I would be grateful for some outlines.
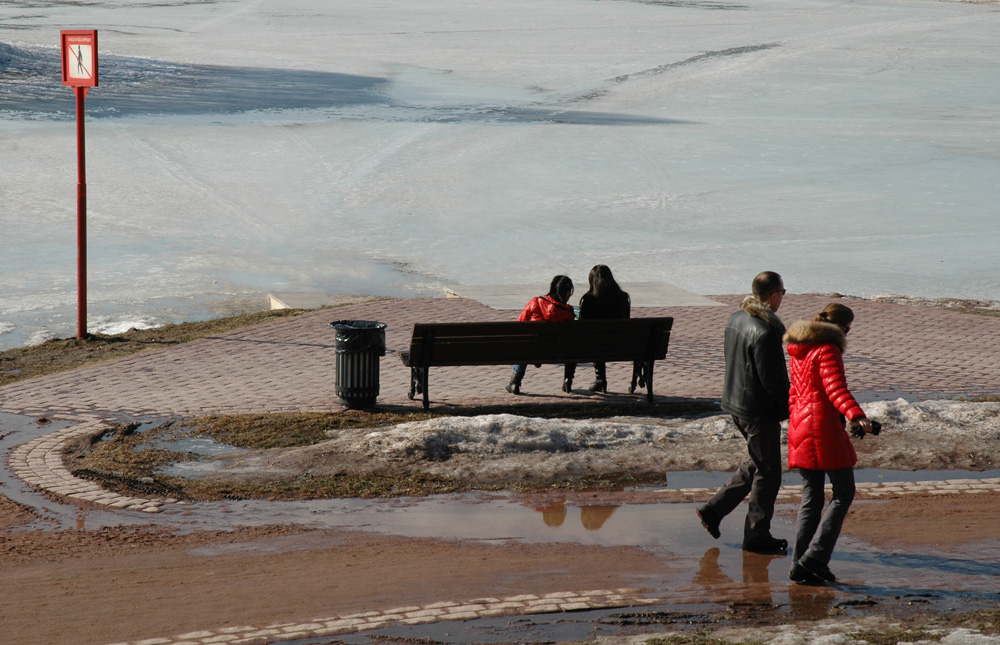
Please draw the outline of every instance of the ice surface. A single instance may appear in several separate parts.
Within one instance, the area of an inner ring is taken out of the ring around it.
[[[132,3],[112,0],[100,4],[7,2],[0,30],[0,271],[0,348],[76,332],[76,165],[73,91],[59,85],[59,29],[94,28],[99,30],[100,85],[87,96],[88,280],[91,326],[163,323],[217,314],[236,303],[260,302],[267,291],[439,296],[446,284],[547,283],[555,272],[583,281],[593,263],[607,262],[625,282],[664,281],[699,294],[744,293],[753,274],[767,267],[781,272],[790,291],[999,299],[1000,185],[1000,15],[994,4],[898,0],[764,0],[757,2],[538,0],[349,3],[327,0]]]

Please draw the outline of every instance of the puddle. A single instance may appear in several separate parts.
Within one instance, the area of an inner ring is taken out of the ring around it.
[[[78,529],[146,523],[140,518],[125,517],[109,511],[83,511],[76,505],[52,501],[28,486],[5,466],[0,469],[0,484],[4,496],[15,502],[32,507],[38,515],[38,520],[26,526],[27,529]],[[69,421],[40,416],[29,416],[0,412],[0,453],[6,457],[13,447],[74,424]]]
[[[835,588],[805,588],[787,581],[790,558],[752,555],[741,550],[743,512],[735,512],[722,521],[722,540],[711,540],[697,521],[694,503],[578,504],[579,496],[493,494],[481,493],[385,500],[235,501],[174,505],[153,516],[133,512],[88,510],[46,499],[0,468],[0,484],[9,498],[36,508],[41,518],[32,528],[89,529],[134,524],[159,525],[183,531],[226,530],[241,526],[288,525],[306,528],[355,530],[418,538],[461,539],[488,542],[556,543],[617,547],[639,547],[664,556],[669,566],[665,575],[635,581],[661,603],[641,610],[617,609],[528,617],[511,617],[407,627],[390,627],[361,635],[341,635],[344,643],[369,643],[390,638],[425,639],[440,642],[510,642],[512,635],[523,641],[581,640],[680,621],[689,624],[721,614],[752,620],[773,614],[820,619],[835,610],[844,615],[859,615],[871,607],[904,606],[941,612],[1000,606],[1000,539],[964,545],[960,554],[944,554],[931,547],[881,550],[847,536],[841,538],[830,566],[843,582]],[[298,550],[331,548],[336,536],[310,533],[244,543],[204,546],[191,554],[210,557],[239,552],[269,554]],[[4,450],[70,424],[59,419],[40,424],[36,418],[0,413],[0,449]],[[1000,472],[858,470],[857,481],[914,481],[996,477]],[[727,472],[679,472],[666,475],[668,488],[716,488],[730,476]],[[791,538],[795,530],[791,520],[796,504],[779,504],[773,527],[774,535]],[[193,440],[186,449],[210,454],[230,447]],[[797,473],[786,473],[786,483],[799,484]]]
[[[142,448],[151,447],[155,449],[174,451],[196,455],[200,457],[207,457],[244,452],[246,450],[227,444],[218,442],[207,436],[175,436],[175,433],[184,433],[187,428],[177,428],[164,433],[148,446]],[[156,472],[163,475],[188,479],[197,479],[221,470],[226,466],[222,461],[195,459],[190,461],[182,461],[170,463],[158,468]]]
[[[694,504],[617,506],[598,532],[633,537],[632,544],[643,545],[669,558],[670,568],[662,578],[637,581],[647,596],[661,601],[650,606],[444,622],[422,625],[394,625],[364,633],[339,635],[338,642],[360,644],[387,642],[483,643],[506,642],[592,642],[595,638],[670,630],[690,630],[702,625],[716,627],[820,620],[835,615],[844,620],[859,618],[873,611],[899,616],[926,612],[950,613],[998,607],[1000,596],[996,591],[1000,577],[1000,548],[995,544],[975,547],[964,557],[945,557],[931,554],[878,552],[865,544],[843,537],[831,565],[843,583],[832,587],[803,587],[787,581],[790,558],[744,553],[737,542],[709,540],[694,518]],[[739,535],[743,516],[723,521],[724,536]],[[788,521],[775,520],[775,534],[791,536],[793,528]],[[513,533],[540,533],[524,526],[524,517],[504,516],[519,526]],[[575,524],[572,509],[567,509],[567,517],[559,527]],[[324,639],[293,640],[293,644],[326,643]]]
[[[167,430],[149,445],[154,449],[165,450],[194,454],[208,457],[225,454],[229,454],[243,451],[243,449],[227,444],[217,442],[209,436],[177,436],[188,430],[182,426]],[[141,432],[160,425],[154,425],[149,428],[140,428]]]
[[[694,503],[666,503],[581,505],[547,495],[544,503],[526,496],[473,493],[418,499],[374,500],[328,500],[307,502],[199,504],[184,511],[170,510],[171,521],[206,526],[289,523],[316,528],[339,528],[420,538],[461,539],[489,542],[555,543],[643,548],[660,555],[670,563],[665,574],[637,579],[633,584],[661,602],[651,607],[616,609],[388,627],[361,634],[337,636],[343,643],[373,643],[402,638],[408,642],[468,643],[512,642],[552,642],[583,641],[598,635],[615,635],[662,625],[669,627],[722,621],[745,622],[797,619],[819,620],[832,614],[859,617],[870,611],[913,612],[951,612],[1000,607],[1000,540],[966,544],[959,555],[939,553],[931,547],[883,550],[843,535],[830,565],[843,584],[828,588],[802,587],[788,582],[789,557],[760,556],[741,549],[743,513],[733,513],[722,521],[722,540],[711,540],[696,519]],[[316,533],[303,536],[280,536],[271,540],[203,547],[196,554],[208,557],[235,552],[269,554],[287,551],[332,548],[334,537]],[[772,527],[775,535],[791,538],[795,532],[791,513],[797,504],[780,504]],[[302,644],[328,642],[316,639],[295,641]]]
[[[539,506],[524,497],[466,494],[420,499],[394,500],[332,500],[272,503],[251,501],[196,505],[182,512],[174,508],[158,517],[160,522],[198,525],[203,528],[222,528],[235,525],[297,524],[313,528],[335,528],[375,532],[417,538],[462,539],[492,542],[559,543],[618,547],[640,547],[668,555],[681,574],[680,579],[665,580],[661,592],[681,603],[697,592],[719,595],[718,587],[732,590],[732,602],[751,592],[788,594],[789,557],[774,558],[743,553],[739,539],[742,533],[743,513],[733,513],[722,521],[722,540],[710,540],[696,519],[694,503],[572,505],[558,500]],[[885,552],[845,536],[839,542],[831,567],[844,582],[837,593],[851,597],[919,597],[923,593],[943,602],[1000,602],[1000,540],[965,545],[961,556],[943,555],[930,548]],[[796,504],[779,504],[773,527],[775,535],[792,538],[795,528],[786,511],[795,509]],[[253,548],[322,548],[290,540],[285,546],[256,544]],[[678,596],[677,589],[689,589]]]

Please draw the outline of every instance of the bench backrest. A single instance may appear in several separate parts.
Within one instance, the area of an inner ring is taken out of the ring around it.
[[[558,322],[515,322],[427,323],[414,325],[408,364],[415,367],[459,365],[497,365],[521,363],[562,363],[569,362],[657,360],[665,358],[673,317],[659,317]]]

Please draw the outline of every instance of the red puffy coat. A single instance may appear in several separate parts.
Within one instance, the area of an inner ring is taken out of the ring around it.
[[[865,417],[864,413],[848,389],[842,354],[846,346],[846,337],[842,330],[833,324],[801,320],[790,326],[785,336],[789,356],[790,414],[788,437],[789,467],[819,470],[833,470],[853,467],[858,461],[847,431],[845,421]]]
[[[575,319],[575,313],[573,307],[568,304],[559,302],[550,296],[546,295],[533,298],[526,305],[518,318],[518,321],[544,321],[555,322],[566,321]]]

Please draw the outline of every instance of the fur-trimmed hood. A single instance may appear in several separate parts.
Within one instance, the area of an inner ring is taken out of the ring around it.
[[[846,335],[840,327],[830,323],[805,320],[798,320],[789,327],[784,337],[784,341],[788,344],[808,345],[821,344],[833,344],[839,347],[842,353],[846,351],[847,345]]]
[[[741,309],[751,316],[762,319],[770,325],[783,328],[783,325],[775,312],[771,310],[770,306],[753,295],[748,295],[743,300],[740,306]]]

